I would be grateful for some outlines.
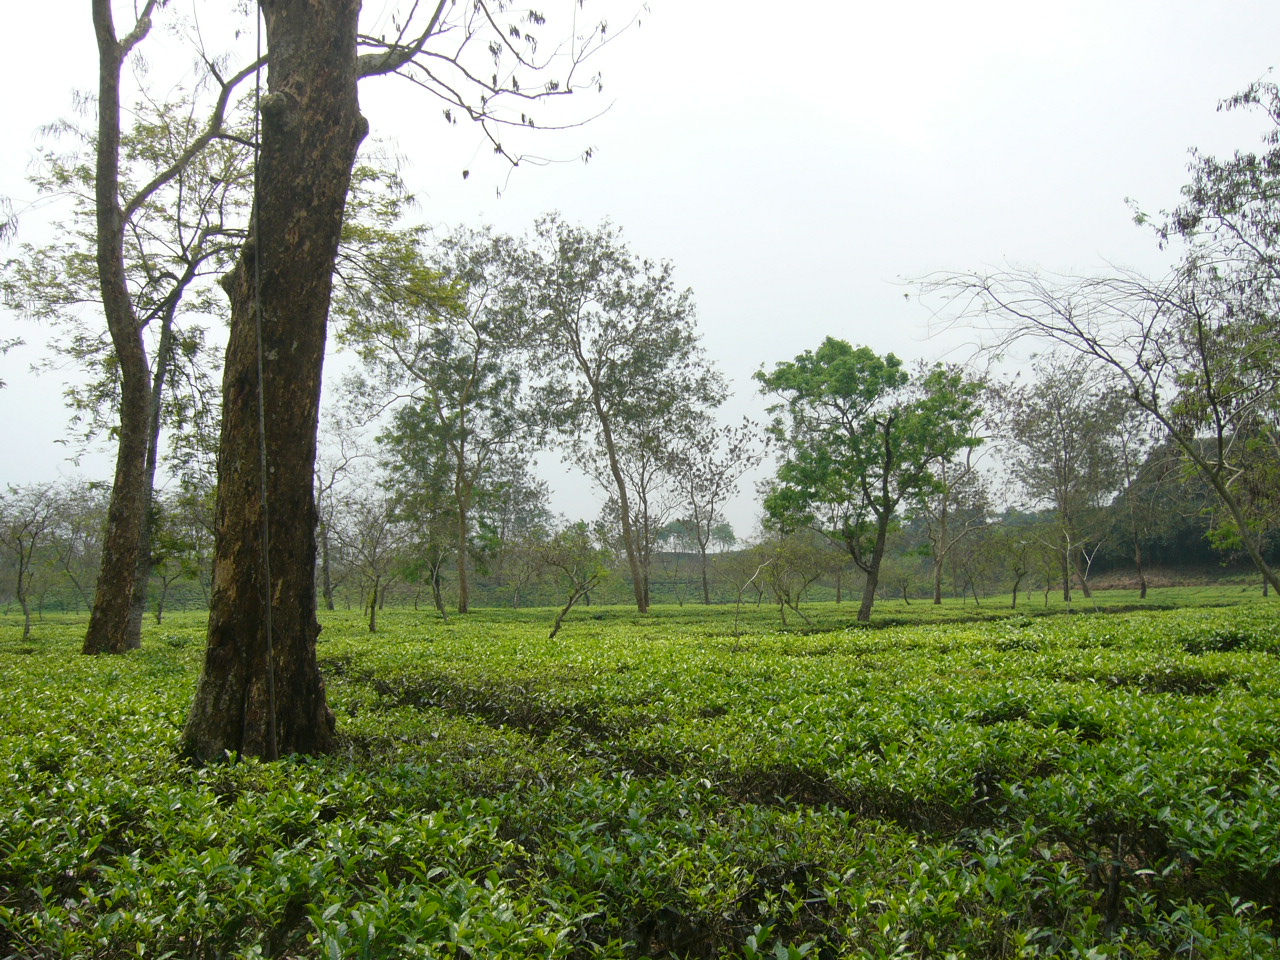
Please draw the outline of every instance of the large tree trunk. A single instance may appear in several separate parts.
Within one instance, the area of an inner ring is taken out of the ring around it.
[[[120,654],[140,646],[142,615],[145,609],[145,593],[138,599],[137,592],[143,569],[150,573],[150,560],[144,553],[150,507],[150,492],[146,471],[150,394],[145,359],[140,357],[140,351],[122,351],[117,340],[117,354],[121,359],[121,405],[116,464],[94,602],[82,650],[86,654]],[[123,369],[141,364],[141,374],[124,374]]]
[[[235,269],[224,281],[233,311],[224,375],[214,576],[205,663],[184,733],[184,751],[202,760],[219,760],[226,754],[263,756],[324,753],[332,749],[334,724],[315,656],[316,637],[314,461],[322,367],[333,269],[356,148],[367,131],[357,100],[356,26],[360,0],[260,0],[268,37],[270,93],[261,103],[262,127],[253,229]],[[260,264],[263,405],[258,405],[255,268]],[[258,421],[260,409],[265,420],[266,502],[262,499]]]

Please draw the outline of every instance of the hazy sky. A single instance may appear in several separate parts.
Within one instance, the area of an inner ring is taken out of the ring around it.
[[[1109,262],[1158,272],[1166,263],[1147,230],[1133,226],[1126,196],[1153,212],[1176,203],[1192,145],[1218,154],[1257,145],[1262,118],[1215,112],[1217,102],[1263,76],[1280,60],[1280,3],[1189,0],[905,2],[722,3],[652,0],[639,23],[600,53],[604,96],[582,99],[582,109],[610,108],[590,125],[524,146],[566,158],[591,145],[593,160],[519,169],[508,178],[473,131],[444,124],[438,105],[393,78],[375,80],[361,91],[373,132],[405,156],[404,176],[419,198],[421,219],[444,226],[462,222],[519,232],[548,209],[588,224],[611,218],[638,254],[675,261],[679,283],[694,288],[705,346],[736,388],[732,416],[763,410],[749,375],[833,335],[907,358],[957,356],[958,337],[930,340],[928,307],[904,298],[901,279],[938,269],[1013,263],[1084,271]],[[0,78],[8,143],[0,158],[0,194],[29,199],[23,177],[40,125],[70,112],[72,91],[94,86],[95,49],[85,0],[45,0],[40,4],[8,4]],[[26,375],[30,352],[0,358],[2,481],[45,479],[65,470],[56,425],[62,421],[57,377]],[[40,332],[4,316],[0,331],[40,342]],[[386,17],[392,0],[365,0],[366,18]],[[595,507],[560,498],[558,509],[590,515]],[[630,6],[611,2],[610,24],[620,27]],[[746,533],[753,513],[744,503],[733,520]],[[50,24],[60,27],[57,45],[31,40],[50,36]],[[101,476],[106,460],[86,464]]]

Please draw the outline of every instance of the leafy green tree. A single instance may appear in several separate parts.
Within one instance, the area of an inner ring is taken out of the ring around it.
[[[156,623],[161,624],[170,589],[174,583],[186,580],[199,584],[207,604],[209,587],[208,569],[212,554],[213,537],[212,522],[212,498],[209,491],[201,491],[181,483],[172,494],[156,497],[153,509],[153,575],[159,579],[159,590],[155,597],[154,614]]]
[[[545,419],[559,431],[572,454],[616,501],[621,537],[638,611],[647,612],[646,555],[643,504],[636,503],[640,473],[652,478],[670,462],[670,441],[725,397],[723,379],[708,365],[698,341],[691,291],[675,289],[672,264],[639,259],[623,244],[620,231],[606,223],[592,231],[550,216],[542,218],[515,263],[519,292],[516,308],[531,320],[534,364],[543,377],[534,390]],[[655,537],[662,523],[650,523],[647,530]]]
[[[763,390],[782,399],[769,409],[774,418],[769,428],[783,456],[774,487],[764,502],[772,521],[787,528],[811,525],[842,545],[867,577],[857,619],[869,620],[889,532],[904,503],[912,503],[938,488],[938,466],[958,452],[981,442],[972,432],[978,415],[981,385],[957,370],[940,365],[923,368],[913,377],[892,353],[879,358],[872,350],[828,337],[820,347],[755,375]]]
[[[369,287],[343,304],[348,315],[342,338],[362,356],[375,396],[387,397],[388,405],[400,398],[392,429],[381,438],[394,449],[402,444],[434,444],[452,472],[449,501],[456,523],[453,539],[459,613],[467,613],[470,601],[469,557],[476,537],[475,511],[486,480],[502,457],[533,449],[537,434],[522,398],[522,370],[517,351],[525,336],[516,314],[504,309],[502,297],[509,240],[478,231],[458,230],[439,244],[439,268],[428,267],[421,255],[409,255],[395,276]]]
[[[511,589],[513,606],[519,606],[521,590],[536,579],[540,566],[529,547],[531,543],[544,539],[554,520],[549,504],[550,489],[547,483],[532,475],[530,462],[516,450],[511,455],[495,460],[476,499],[476,520],[478,535],[475,550],[478,571],[495,576],[499,582]]]
[[[394,504],[395,513],[409,525],[412,554],[419,564],[406,572],[406,578],[420,583],[424,574],[431,588],[434,605],[443,618],[447,619],[443,591],[443,577],[446,562],[456,555],[457,512],[451,493],[457,472],[429,417],[420,417],[412,406],[405,406],[394,413],[391,425],[379,436],[380,464],[385,472],[385,486]]]

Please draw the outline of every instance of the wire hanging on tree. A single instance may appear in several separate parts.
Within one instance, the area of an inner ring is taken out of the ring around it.
[[[265,419],[264,363],[261,273],[262,245],[258,238],[259,187],[258,168],[261,150],[260,108],[261,104],[262,69],[261,64],[255,76],[255,92],[253,130],[254,157],[253,197],[250,238],[253,245],[254,291],[254,312],[256,347],[261,519],[262,579],[262,599],[265,615],[267,706],[268,704],[266,760],[278,761],[272,605],[268,484],[269,477]],[[257,10],[257,60],[260,65],[263,57],[262,45],[263,15],[260,5]]]

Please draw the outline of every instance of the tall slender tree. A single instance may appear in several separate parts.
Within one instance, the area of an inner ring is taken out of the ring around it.
[[[186,303],[203,278],[222,268],[242,235],[246,185],[243,141],[227,128],[233,96],[255,65],[226,78],[212,66],[194,87],[168,100],[144,97],[130,130],[123,127],[124,67],[152,28],[152,19],[165,4],[154,0],[142,4],[127,34],[118,36],[111,0],[92,0],[92,16],[99,53],[96,131],[81,131],[66,123],[60,129],[80,138],[92,151],[93,163],[51,153],[35,184],[44,194],[71,194],[76,201],[71,221],[58,240],[42,248],[28,247],[5,267],[5,298],[66,331],[61,351],[92,369],[88,382],[69,391],[70,402],[89,433],[111,430],[116,442],[116,465],[96,592],[83,648],[86,653],[118,653],[138,646],[150,571],[150,514],[161,427],[173,381],[185,360],[199,379],[200,333],[179,326]],[[99,304],[107,333],[80,313],[85,304]]]
[[[454,540],[459,614],[468,612],[470,600],[469,556],[476,532],[475,513],[478,497],[500,461],[516,452],[525,458],[538,444],[537,431],[523,397],[520,347],[525,335],[521,315],[503,308],[504,270],[511,241],[482,231],[457,230],[438,244],[436,269],[428,266],[420,251],[410,258],[399,281],[377,286],[345,303],[348,315],[342,336],[363,359],[373,394],[386,399],[383,407],[402,400],[387,441],[436,445],[452,475],[449,506],[455,520]]]
[[[643,543],[636,522],[636,489],[624,461],[629,449],[640,457],[654,457],[656,444],[675,437],[654,436],[655,424],[674,432],[721,402],[726,392],[721,378],[707,362],[697,339],[691,290],[677,291],[671,263],[642,260],[627,249],[617,228],[605,224],[592,231],[549,216],[541,219],[515,267],[520,283],[518,309],[532,318],[534,364],[545,376],[534,390],[548,421],[561,432],[572,454],[600,479],[615,502],[637,610],[648,611]]]

